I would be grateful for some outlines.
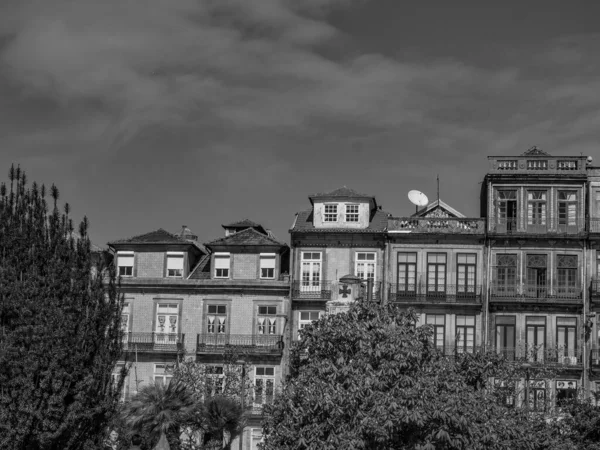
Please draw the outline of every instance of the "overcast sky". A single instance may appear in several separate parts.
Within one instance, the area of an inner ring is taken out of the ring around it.
[[[597,155],[600,131],[600,2],[552,0],[535,1],[263,0],[1,0],[0,5],[0,171],[4,181],[11,163],[21,164],[33,181],[58,185],[63,201],[69,201],[77,218],[88,215],[93,239],[98,244],[162,228],[175,232],[185,223],[205,242],[223,235],[219,225],[246,217],[259,222],[286,242],[295,211],[309,208],[308,194],[346,186],[376,196],[383,208],[397,216],[413,213],[406,191],[417,188],[435,200],[436,174],[440,174],[442,199],[468,216],[478,216],[479,185],[487,169],[487,154],[520,154],[535,145],[555,155]]]

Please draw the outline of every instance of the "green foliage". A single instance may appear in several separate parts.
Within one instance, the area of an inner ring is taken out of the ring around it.
[[[113,386],[112,371],[122,352],[120,321],[122,302],[117,293],[114,268],[105,266],[102,258],[92,252],[88,234],[88,221],[84,218],[76,233],[66,204],[62,214],[58,207],[58,189],[52,185],[49,211],[45,186],[27,186],[25,174],[20,169],[12,167],[8,187],[2,183],[0,194],[0,449],[74,449],[97,448],[103,438],[106,425],[117,405],[120,386]]]
[[[417,326],[414,311],[403,312],[390,305],[381,306],[373,303],[358,302],[346,313],[327,316],[302,331],[302,339],[292,351],[293,370],[275,404],[266,407],[267,416],[263,424],[266,439],[264,450],[307,449],[324,450],[341,448],[378,450],[399,449],[431,450],[436,449],[555,449],[561,438],[552,434],[543,421],[532,415],[503,406],[499,395],[488,382],[489,376],[510,375],[505,361],[496,355],[458,355],[451,359],[439,354],[430,341],[432,330],[427,326]]]

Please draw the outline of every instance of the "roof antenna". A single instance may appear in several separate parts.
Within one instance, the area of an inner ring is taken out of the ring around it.
[[[440,197],[439,193],[440,191],[439,192],[440,187],[439,189],[440,184],[439,179],[439,174],[437,174],[437,195],[438,207],[439,205]]]

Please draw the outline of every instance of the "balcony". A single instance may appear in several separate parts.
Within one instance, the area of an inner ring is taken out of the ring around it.
[[[295,300],[322,300],[326,301],[335,300],[347,300],[350,291],[345,292],[344,286],[338,282],[324,281],[317,282],[311,281],[294,281],[292,284],[292,298]],[[375,282],[373,286],[373,301],[380,301],[381,297],[381,282]],[[353,298],[362,298],[366,293],[366,283],[364,283],[358,296]]]
[[[586,173],[586,156],[574,157],[565,156],[561,157],[555,157],[548,155],[535,156],[521,155],[512,158],[492,156],[488,157],[490,175],[532,175],[570,176],[568,175],[583,177]]]
[[[554,236],[569,235],[577,235],[585,233],[583,222],[579,220],[571,221],[571,223],[542,223],[526,224],[521,228],[519,218],[513,218],[505,219],[497,218],[494,223],[490,223],[490,234],[511,235],[550,235]]]
[[[478,235],[485,234],[485,219],[481,218],[429,218],[406,217],[402,218],[392,218],[388,219],[388,232],[393,233],[435,234],[457,234]]]
[[[481,285],[469,286],[455,286],[457,285],[434,286],[406,284],[402,285],[396,284],[390,284],[388,298],[388,302],[407,303],[432,303],[436,304],[445,303],[458,303],[481,304]]]
[[[126,351],[151,352],[176,352],[183,351],[185,334],[172,334],[149,332],[128,332],[124,334],[123,343],[123,349]]]
[[[582,298],[583,291],[581,287],[575,286],[555,286],[536,284],[521,283],[507,284],[492,283],[490,286],[490,301],[505,302],[538,303],[574,303],[572,304],[582,303]]]
[[[237,350],[263,354],[281,354],[283,350],[283,336],[279,335],[235,334],[197,334],[197,353],[222,353],[227,349],[234,347]]]
[[[525,344],[521,344],[516,347],[507,347],[491,348],[491,350],[503,355],[510,361],[517,361],[523,363],[527,362],[533,365],[542,365],[557,366],[579,368],[583,363],[583,354],[580,348],[567,348],[564,346],[555,346],[551,347],[545,346],[528,346]]]

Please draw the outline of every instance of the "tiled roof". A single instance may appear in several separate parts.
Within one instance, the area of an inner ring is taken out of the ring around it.
[[[262,227],[261,225],[248,219],[243,219],[238,221],[227,224],[222,225],[222,227],[227,228],[249,227]]]
[[[257,231],[253,228],[248,228],[239,232],[210,242],[205,244],[206,247],[217,246],[217,245],[224,246],[248,246],[246,245],[257,246],[265,245],[274,246],[272,245],[282,246],[287,245]]]
[[[360,193],[350,188],[344,186],[329,192],[325,192],[313,194],[309,195],[309,198],[332,197],[340,197],[363,198],[367,198],[371,199],[375,196]]]
[[[315,228],[313,224],[313,217],[312,210],[308,210],[297,213],[297,217],[290,232],[315,232],[338,233],[373,233],[382,232],[387,229],[387,221],[390,214],[387,212],[380,210],[376,210],[371,216],[369,226],[363,229],[349,228]]]
[[[161,228],[157,230],[147,233],[129,238],[109,242],[109,245],[122,244],[188,244],[193,245],[206,254],[206,249],[201,245],[195,242],[187,240],[182,237],[167,231]]]
[[[201,258],[196,266],[192,271],[188,277],[188,279],[210,279],[210,268],[211,256],[208,254]]]

